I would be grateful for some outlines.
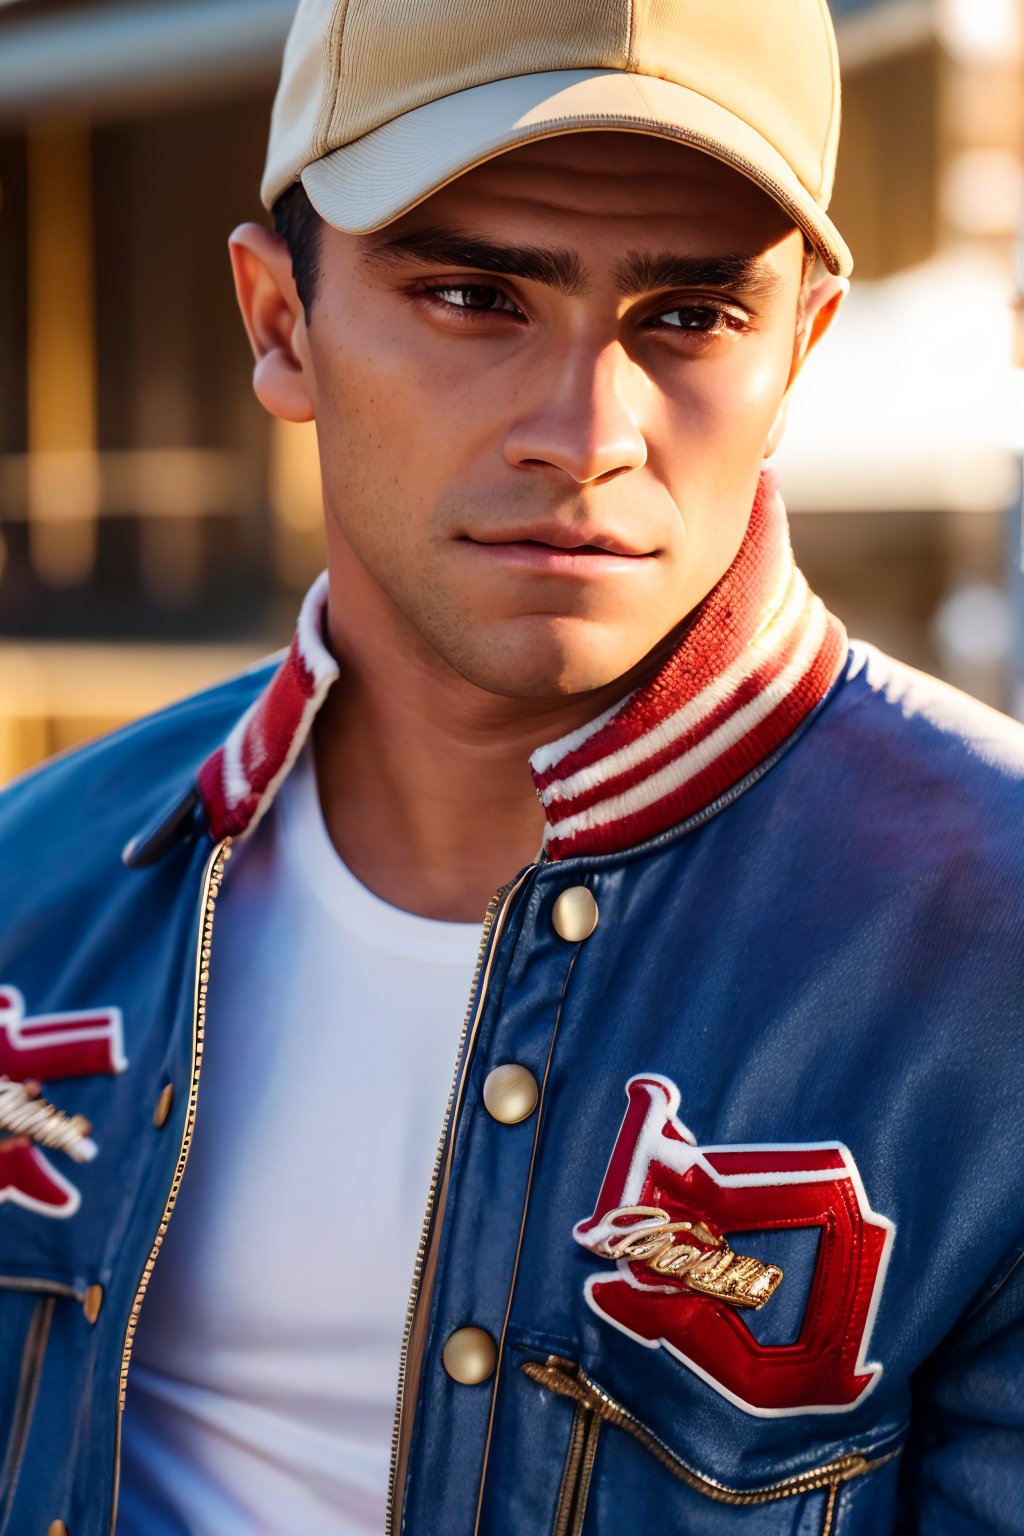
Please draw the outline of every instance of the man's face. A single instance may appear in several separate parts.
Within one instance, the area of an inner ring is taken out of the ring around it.
[[[568,135],[509,152],[467,174],[376,235],[359,237],[322,229],[320,276],[304,348],[320,442],[333,590],[371,621],[403,628],[420,648],[478,687],[508,697],[550,699],[602,688],[637,666],[692,610],[727,570],[743,538],[768,439],[793,371],[804,267],[802,238],[777,206],[743,177],[701,153],[637,134]]]

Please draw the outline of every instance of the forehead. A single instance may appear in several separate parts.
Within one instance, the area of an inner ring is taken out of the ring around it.
[[[797,233],[789,216],[758,187],[733,168],[689,146],[638,132],[575,132],[524,145],[497,156],[451,182],[390,227],[397,232],[437,223],[524,229],[526,224],[534,236],[543,228],[577,241],[588,238],[624,239],[635,245],[642,228],[647,242],[671,237],[676,246],[762,252]]]

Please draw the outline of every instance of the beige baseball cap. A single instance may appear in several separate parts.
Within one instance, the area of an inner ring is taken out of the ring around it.
[[[285,50],[261,195],[267,208],[299,178],[320,215],[337,229],[365,234],[392,221],[471,168],[518,145],[571,132],[612,129],[650,134],[701,149],[750,178],[787,211],[833,273],[849,274],[853,257],[826,213],[833,183],[840,119],[840,84],[835,40],[826,0],[300,0]]]

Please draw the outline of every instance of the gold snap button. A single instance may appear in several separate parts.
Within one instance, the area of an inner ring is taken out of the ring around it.
[[[596,928],[599,920],[599,910],[595,899],[588,887],[578,886],[563,891],[555,901],[552,912],[552,921],[556,932],[568,942],[580,942],[589,938]]]
[[[462,1385],[477,1385],[487,1380],[493,1374],[497,1360],[497,1348],[491,1335],[485,1330],[471,1326],[458,1329],[450,1335],[443,1349],[443,1365],[449,1377]]]
[[[48,1528],[47,1536],[68,1536],[68,1531],[65,1523],[61,1520],[57,1520],[52,1522]]]
[[[532,1114],[538,1101],[538,1086],[533,1074],[525,1067],[511,1062],[494,1068],[486,1077],[483,1088],[483,1098],[486,1109],[494,1119],[504,1124],[512,1125],[522,1122]]]
[[[173,1084],[169,1083],[164,1086],[159,1096],[153,1117],[153,1123],[156,1128],[162,1128],[166,1123],[170,1115],[174,1099],[174,1089]]]
[[[95,1324],[100,1314],[104,1298],[103,1287],[97,1283],[88,1288],[83,1299],[83,1309],[86,1319],[91,1325]]]

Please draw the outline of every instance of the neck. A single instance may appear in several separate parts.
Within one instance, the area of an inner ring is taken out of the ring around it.
[[[491,695],[453,673],[398,623],[361,613],[347,600],[353,586],[332,574],[332,589],[347,594],[344,602],[330,611],[328,634],[342,672],[315,721],[314,746],[320,801],[330,838],[355,877],[384,900],[427,917],[450,921],[478,921],[494,891],[541,852],[546,821],[530,770],[530,756],[537,745],[576,730],[621,698],[630,680],[615,679],[606,690],[566,699],[522,700]]]

